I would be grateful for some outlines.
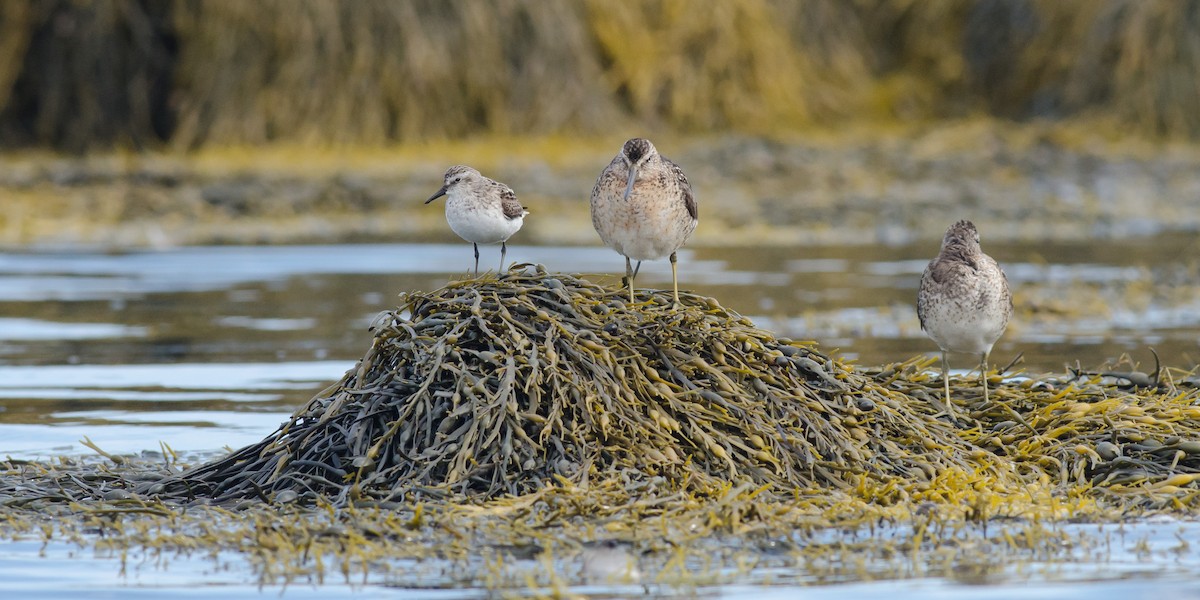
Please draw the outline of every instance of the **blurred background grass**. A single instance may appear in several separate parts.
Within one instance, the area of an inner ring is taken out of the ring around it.
[[[982,116],[1008,120],[1087,121],[1121,134],[1190,140],[1200,137],[1200,2],[1173,0],[728,0],[701,3],[687,0],[410,0],[94,0],[6,0],[0,4],[0,148],[39,147],[71,152],[101,149],[190,149],[218,145],[383,145],[486,135],[595,135],[632,122],[647,130],[687,134],[731,131],[755,134],[864,123],[880,125]]]
[[[466,162],[511,185],[536,215],[521,232],[522,241],[538,244],[597,243],[586,214],[588,189],[624,139],[643,134],[686,167],[702,200],[702,225],[692,244],[900,243],[939,239],[949,216],[974,219],[995,240],[1118,238],[1200,227],[1200,0],[255,0],[0,0],[0,246],[95,244],[115,247],[204,243],[454,239],[438,212],[419,203],[437,188],[446,165]]]

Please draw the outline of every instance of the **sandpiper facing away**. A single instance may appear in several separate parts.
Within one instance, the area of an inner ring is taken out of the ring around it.
[[[443,186],[424,203],[428,204],[443,195],[447,196],[445,213],[450,228],[463,239],[473,243],[475,260],[475,276],[479,274],[479,255],[478,244],[501,244],[500,272],[504,269],[507,240],[520,229],[528,212],[518,201],[513,190],[504,184],[484,176],[474,169],[463,165],[449,167],[445,173]]]
[[[962,220],[949,227],[944,237],[939,255],[928,264],[922,276],[918,297],[918,315],[922,328],[941,349],[945,399],[950,417],[955,418],[950,398],[947,353],[951,352],[975,354],[980,357],[980,366],[985,402],[988,401],[987,362],[992,347],[1003,333],[1013,313],[1012,299],[1006,276],[995,260],[982,252],[976,227],[970,221]]]
[[[643,137],[626,141],[621,151],[600,175],[591,193],[590,205],[593,224],[604,243],[626,257],[626,280],[629,287],[630,301],[634,302],[633,283],[642,261],[660,259],[668,255],[671,262],[675,305],[679,305],[676,252],[696,228],[698,221],[697,203],[686,175],[678,165],[659,154],[651,142]],[[638,262],[636,269],[631,264],[631,259]]]

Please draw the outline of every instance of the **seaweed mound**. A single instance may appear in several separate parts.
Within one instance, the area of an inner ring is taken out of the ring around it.
[[[934,414],[941,404],[912,401],[803,342],[779,339],[707,297],[681,293],[681,307],[672,307],[670,293],[643,290],[631,306],[622,287],[597,285],[569,275],[547,273],[541,266],[519,265],[499,277],[458,281],[434,292],[404,295],[402,306],[377,318],[371,348],[340,382],[320,393],[264,441],[195,469],[158,490],[206,495],[216,500],[265,497],[284,491],[345,499],[409,500],[452,496],[476,500],[530,493],[549,486],[637,485],[653,481],[657,490],[707,495],[744,482],[790,496],[800,489],[882,488],[895,481],[929,481],[946,469],[975,473],[974,448]]]

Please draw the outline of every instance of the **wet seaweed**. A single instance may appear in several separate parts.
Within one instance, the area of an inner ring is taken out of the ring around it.
[[[371,349],[340,382],[315,397],[276,432],[257,444],[155,487],[153,492],[170,496],[201,493],[218,501],[291,493],[348,500],[489,499],[533,493],[548,486],[604,487],[608,482],[707,496],[742,481],[783,496],[809,488],[843,489],[925,481],[946,470],[987,471],[973,458],[981,454],[937,416],[938,405],[911,402],[843,362],[821,354],[813,344],[779,339],[708,297],[684,294],[680,310],[671,310],[671,295],[645,291],[633,305],[618,290],[532,266],[519,266],[498,278],[457,282],[433,293],[406,295],[402,306],[377,318]]]
[[[263,583],[365,578],[382,570],[403,581],[503,588],[559,589],[586,580],[589,548],[634,549],[655,582],[687,586],[748,577],[747,566],[767,564],[782,552],[820,581],[937,574],[992,564],[999,553],[1015,560],[1071,559],[1070,549],[1096,543],[1053,528],[1063,520],[1124,521],[1135,515],[1193,512],[1200,497],[1200,393],[1194,373],[1157,365],[1153,376],[1115,366],[1044,376],[994,373],[988,403],[974,376],[951,381],[958,423],[946,419],[931,356],[865,369],[825,355],[810,343],[777,338],[709,298],[682,293],[682,308],[672,310],[670,293],[643,289],[631,305],[623,289],[520,264],[502,275],[455,282],[435,292],[404,294],[400,307],[375,319],[372,345],[359,363],[261,442],[189,467],[168,448],[134,457],[114,455],[85,440],[97,455],[44,462],[0,460],[0,537],[66,541],[121,552],[138,547],[159,554],[232,551],[245,555]]]
[[[23,475],[0,482],[0,505],[14,507],[50,502],[129,501],[144,509],[165,504],[382,506],[518,506],[545,525],[569,516],[621,519],[649,514],[668,515],[738,498],[734,515],[783,501],[803,513],[897,506],[912,510],[926,502],[961,506],[970,520],[995,513],[1002,497],[1006,511],[1043,517],[1135,510],[1174,510],[1195,505],[1200,492],[1200,395],[1194,374],[1157,364],[1152,375],[1112,368],[1039,376],[990,374],[996,393],[985,403],[976,378],[953,379],[952,396],[962,420],[948,420],[930,357],[863,369],[824,354],[812,343],[778,338],[710,298],[684,293],[676,310],[668,292],[645,290],[630,304],[621,286],[599,284],[532,265],[518,265],[506,273],[452,283],[434,292],[404,294],[399,308],[378,315],[369,351],[341,380],[322,391],[263,441],[185,470],[167,459],[158,470],[134,469],[122,458],[94,448],[106,461],[81,474],[52,465],[8,461],[8,468]]]
[[[813,491],[880,504],[923,501],[971,503],[978,492],[1012,496],[1058,495],[1105,499],[1123,507],[1165,507],[1194,499],[1192,480],[1200,476],[1200,406],[1187,374],[1157,366],[1153,376],[1109,369],[1092,376],[1078,368],[1063,376],[1001,378],[993,373],[997,394],[987,403],[974,379],[954,381],[952,395],[967,418],[957,426],[948,420],[927,357],[865,370],[823,354],[811,343],[777,338],[711,298],[684,293],[680,310],[672,310],[669,294],[647,290],[631,305],[617,286],[602,286],[574,276],[548,273],[540,266],[519,265],[501,276],[455,282],[438,291],[404,295],[402,306],[375,319],[371,349],[339,382],[318,394],[275,433],[256,444],[182,474],[140,487],[140,491],[169,499],[205,498],[221,503],[252,499],[282,501],[327,499],[336,505],[358,502],[483,502],[565,489],[592,496],[590,503],[634,507],[649,493],[665,512],[664,496],[683,502],[711,499],[743,485],[765,498],[790,499]],[[1152,378],[1155,386],[1128,385],[1128,381]]]
[[[1200,394],[1190,372],[1161,367],[1156,360],[1156,370],[1150,375],[1136,371],[1103,370],[1093,374],[1074,368],[1069,374],[1017,378],[1001,385],[991,404],[983,401],[982,390],[966,385],[955,386],[953,396],[968,409],[969,420],[958,433],[962,439],[988,451],[991,460],[1005,463],[1017,471],[1025,482],[1037,482],[1059,494],[1089,495],[1125,509],[1177,508],[1194,505],[1200,489],[1189,485],[1200,476]],[[896,390],[919,400],[937,392],[919,379],[895,379]],[[1135,385],[1144,381],[1154,385]]]

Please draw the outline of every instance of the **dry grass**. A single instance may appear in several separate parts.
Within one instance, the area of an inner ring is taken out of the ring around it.
[[[243,3],[230,0],[175,0],[171,2],[12,0],[0,8],[0,128],[7,146],[41,145],[70,150],[167,144],[177,148],[286,142],[306,145],[379,144],[477,136],[571,135],[652,130],[773,132],[796,131],[833,123],[919,121],[985,113],[1010,119],[1085,119],[1147,136],[1196,139],[1200,121],[1193,106],[1200,80],[1200,17],[1191,2],[1143,1],[858,0],[854,4],[832,0],[724,0],[697,10],[692,2],[665,0],[612,3],[588,0],[529,0],[422,2],[308,0]]]

